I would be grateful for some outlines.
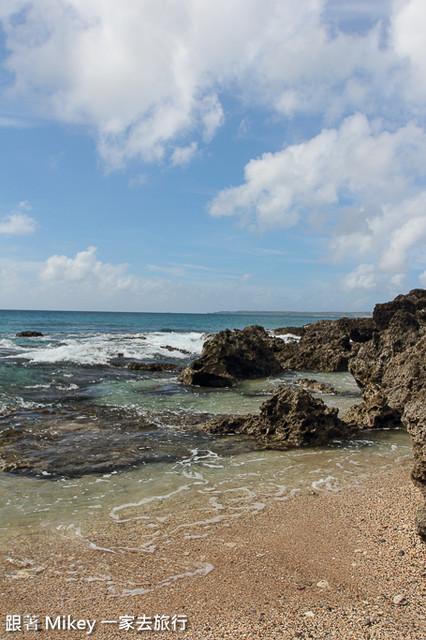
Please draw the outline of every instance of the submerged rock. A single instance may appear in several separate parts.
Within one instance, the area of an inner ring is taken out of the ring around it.
[[[330,394],[332,393],[336,393],[335,389],[330,385],[319,381],[314,379],[302,378],[298,378],[300,379],[295,380],[294,384],[303,388],[306,389],[317,392]]]
[[[161,362],[152,362],[148,363],[144,362],[139,362],[135,361],[127,364],[127,369],[134,371],[162,372],[179,372],[183,368],[173,363]]]
[[[253,325],[241,330],[230,331],[229,329],[220,332],[204,343],[201,357],[183,370],[179,378],[184,384],[211,387],[224,387],[231,386],[239,379],[260,377],[280,373],[282,369],[276,355],[281,339],[271,337],[261,326]]]
[[[131,371],[152,372],[164,372],[177,373],[181,371],[183,367],[177,364],[169,362],[148,362],[134,361],[123,357],[122,354],[117,354],[120,356],[112,360],[111,360],[109,364],[115,367],[126,368]]]
[[[185,355],[190,355],[190,351],[181,348],[170,346],[172,345],[161,345],[160,348],[164,349],[170,352],[179,352]]]
[[[0,418],[0,472],[50,479],[62,477],[76,477],[88,474],[97,474],[131,468],[152,463],[172,463],[191,456],[191,451],[198,449],[220,450],[223,445],[225,455],[254,448],[248,438],[246,443],[241,441],[213,444],[211,437],[205,434],[195,433],[195,425],[208,418],[205,413],[199,414],[176,413],[171,411],[146,413],[142,416],[138,411],[113,407],[91,405],[48,409],[18,410]]]
[[[38,331],[30,330],[25,330],[27,331],[22,331],[16,334],[16,337],[43,337],[44,334]]]
[[[200,425],[203,430],[217,434],[243,434],[255,437],[272,447],[283,448],[325,445],[335,439],[349,436],[353,431],[338,418],[338,412],[336,408],[327,407],[321,399],[315,398],[308,392],[302,389],[287,387],[279,387],[272,397],[264,402],[261,406],[259,414],[254,414],[216,419]]]

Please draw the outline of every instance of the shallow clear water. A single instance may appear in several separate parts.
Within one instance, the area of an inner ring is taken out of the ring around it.
[[[267,502],[285,500],[297,493],[309,490],[334,492],[348,486],[356,486],[372,473],[381,468],[389,468],[397,463],[407,465],[407,473],[412,459],[410,438],[406,433],[387,431],[367,434],[355,440],[335,444],[329,448],[284,451],[257,451],[234,453],[226,445],[220,453],[207,448],[192,450],[189,455],[171,464],[146,465],[130,471],[114,472],[97,476],[91,475],[71,479],[63,478],[55,481],[23,477],[18,478],[6,473],[0,479],[1,506],[0,511],[0,537],[9,538],[17,533],[44,528],[51,530],[69,530],[84,537],[88,531],[101,529],[109,524],[139,521],[145,529],[144,545],[151,548],[176,533],[190,535],[194,523],[205,523],[206,534],[215,523],[227,521],[248,512],[256,513],[262,510]],[[169,519],[173,526],[162,526],[161,534],[154,530],[154,525]]]
[[[337,393],[319,394],[325,402],[344,411],[361,398],[350,374],[284,373],[280,376],[241,382],[231,389],[203,389],[186,387],[178,382],[178,373],[151,373],[132,371],[117,365],[131,361],[168,362],[183,367],[201,353],[203,343],[212,331],[258,323],[269,328],[302,324],[317,320],[319,316],[233,316],[182,314],[103,314],[39,312],[0,312],[0,429],[3,459],[26,461],[12,473],[0,473],[0,537],[11,540],[19,532],[51,531],[78,537],[85,544],[98,544],[89,535],[103,527],[137,520],[145,529],[142,551],[150,552],[175,535],[190,536],[194,522],[202,522],[206,536],[214,525],[246,513],[261,511],[268,500],[284,500],[300,490],[337,491],[345,486],[356,485],[377,468],[391,466],[397,461],[410,466],[411,444],[407,434],[400,432],[369,433],[347,442],[335,443],[328,448],[287,451],[264,451],[251,439],[202,435],[189,427],[213,414],[255,412],[278,385],[308,376],[331,385]],[[16,332],[29,329],[40,330],[46,335],[34,338],[17,338]]]

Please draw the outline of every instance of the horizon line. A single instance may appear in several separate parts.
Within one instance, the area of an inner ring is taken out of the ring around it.
[[[196,315],[290,315],[337,315],[348,314],[352,315],[357,314],[372,315],[372,311],[312,311],[290,310],[237,310],[233,311],[227,310],[199,312],[173,311],[127,311],[68,309],[23,309],[1,308],[0,312],[31,312],[42,313],[46,312],[57,313],[109,313],[113,314],[117,313],[136,314],[151,314]]]

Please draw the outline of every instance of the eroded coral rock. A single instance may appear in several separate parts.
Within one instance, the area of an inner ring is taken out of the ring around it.
[[[282,369],[276,354],[277,345],[283,341],[278,338],[273,338],[261,326],[253,325],[241,330],[230,331],[229,329],[220,332],[205,342],[201,357],[182,371],[179,380],[185,384],[192,385],[219,387],[231,386],[239,379],[261,377],[279,373]]]
[[[342,318],[338,320],[321,320],[304,327],[299,341],[282,343],[278,357],[284,369],[310,371],[317,371],[330,372],[347,370],[349,359],[361,344],[372,338],[375,328],[374,321],[370,318],[351,319],[347,318]]]
[[[373,314],[373,318],[376,328],[371,339],[360,346],[349,362],[349,369],[363,392],[364,403],[352,412],[353,418],[356,411],[360,415],[359,423],[366,422],[368,426],[390,427],[401,426],[405,427],[412,437],[415,463],[412,473],[413,480],[422,490],[426,498],[426,291],[422,289],[414,289],[406,295],[400,295],[391,302],[376,305]]]
[[[260,414],[254,414],[216,419],[202,425],[202,429],[211,433],[220,434],[243,434],[255,437],[272,447],[283,448],[325,445],[335,439],[349,436],[353,431],[338,418],[338,412],[336,408],[327,407],[321,399],[315,398],[308,392],[302,389],[282,386],[272,396],[261,405]]]

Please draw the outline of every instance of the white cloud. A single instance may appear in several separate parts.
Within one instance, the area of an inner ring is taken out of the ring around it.
[[[408,75],[406,87],[408,100],[423,100],[426,96],[426,44],[425,40],[426,24],[426,6],[423,0],[395,0],[395,11],[391,24],[390,34],[394,49],[398,56],[406,60],[406,66]]]
[[[422,244],[426,242],[426,192],[425,192],[410,202],[405,202],[394,211],[392,216],[395,222],[389,238],[388,245],[382,255],[379,264],[380,269],[387,272],[404,271],[407,269],[407,257],[412,247],[418,244]]]
[[[223,121],[223,110],[214,88],[219,76],[227,73],[228,64],[242,55],[260,26],[268,22],[267,12],[252,0],[243,4],[241,0],[234,5],[221,0],[184,0],[177,2],[170,0],[161,3],[130,0],[124,5],[112,0],[39,0],[35,1],[15,0],[5,3],[1,13],[9,54],[6,64],[8,70],[14,74],[14,84],[9,92],[10,98],[28,98],[42,113],[62,121],[82,123],[96,128],[98,135],[98,148],[105,161],[113,168],[121,166],[131,158],[140,156],[147,161],[159,161],[164,157],[168,145],[192,130],[199,129],[203,141],[209,142]],[[222,43],[219,51],[216,35],[220,29]],[[274,5],[275,0],[266,0],[266,5]],[[234,29],[234,24],[239,24],[238,33]],[[241,15],[246,8],[248,16]]]
[[[377,285],[375,274],[375,267],[371,264],[360,264],[356,269],[347,275],[344,279],[344,285],[350,289],[371,291],[376,289]]]
[[[217,130],[224,122],[224,114],[222,106],[216,94],[205,96],[201,106],[201,112],[203,127],[203,138],[206,142],[210,142],[214,136]]]
[[[22,201],[15,210],[0,219],[0,234],[9,235],[21,235],[30,234],[35,231],[37,225],[36,220],[22,212],[32,209],[28,202]]]
[[[426,288],[426,270],[421,274],[419,276],[419,282],[422,287]]]
[[[99,261],[96,256],[97,248],[92,246],[86,250],[78,252],[74,259],[63,255],[54,255],[50,257],[40,271],[39,277],[42,282],[50,284],[59,284],[66,289],[74,285],[81,291],[86,293],[99,290],[111,294],[124,290],[128,291],[134,289],[136,284],[134,277],[126,274],[127,264],[113,265]]]
[[[126,265],[108,265],[97,260],[95,248],[89,248],[72,258],[65,256],[52,256],[44,262],[29,262],[0,258],[0,298],[5,308],[65,309],[125,311],[162,311],[195,312],[216,311],[223,308],[233,309],[240,308],[255,307],[261,309],[276,304],[278,300],[289,300],[289,292],[285,287],[281,288],[251,283],[251,274],[231,275],[201,265],[191,264],[175,265],[175,270],[152,265],[153,270],[168,272],[168,278],[145,278],[127,273]],[[205,271],[211,272],[207,280],[190,272]]]
[[[423,126],[426,91],[426,4],[421,0],[347,2],[330,0],[163,0],[125,0],[3,0],[0,6],[1,25],[6,39],[3,63],[9,76],[2,102],[9,110],[0,116],[0,125],[12,126],[9,114],[38,115],[61,122],[82,124],[96,136],[98,150],[108,169],[124,168],[132,159],[185,166],[199,156],[226,120],[228,104],[240,126],[240,135],[258,136],[258,118],[283,125],[298,140],[275,153],[266,153],[246,164],[243,184],[222,190],[209,205],[213,216],[238,216],[244,224],[259,230],[298,228],[319,231],[329,237],[330,260],[352,262],[347,285],[368,292],[386,282],[401,287],[419,244],[424,241],[426,132]],[[140,291],[143,283],[127,274],[126,266],[101,263],[92,247],[74,257],[52,256],[42,268],[40,283],[80,287],[85,291]],[[0,234],[34,232],[35,221],[19,209],[0,220]],[[297,116],[308,115],[311,128],[310,140]],[[145,177],[135,177],[128,182],[133,186],[144,183]],[[357,29],[348,29],[347,13],[354,24],[363,24]]]
[[[171,163],[175,166],[184,166],[190,163],[191,160],[196,153],[198,148],[197,142],[193,142],[189,145],[184,147],[179,147],[175,148],[171,156]]]
[[[216,196],[210,204],[209,210],[212,216],[241,215],[249,221],[255,222],[260,228],[289,227],[295,225],[303,212],[332,207],[344,199],[352,202],[367,203],[372,206],[387,200],[400,197],[406,191],[408,183],[424,173],[423,167],[426,160],[426,133],[411,123],[393,133],[375,129],[362,114],[357,114],[344,120],[339,129],[325,129],[319,134],[306,142],[289,146],[276,153],[265,153],[260,158],[252,160],[245,167],[245,181],[242,185],[225,189]]]
[[[239,216],[247,224],[261,229],[286,228],[299,224],[305,229],[313,221],[324,219],[322,232],[329,235],[331,258],[336,261],[361,258],[362,262],[346,279],[347,287],[373,290],[377,281],[388,280],[391,285],[402,285],[404,276],[409,269],[413,250],[426,241],[426,192],[419,187],[424,181],[426,162],[426,131],[411,123],[394,131],[383,130],[378,122],[370,124],[364,115],[357,114],[344,120],[339,129],[326,129],[308,141],[287,147],[277,153],[267,153],[247,164],[245,168],[245,183],[223,190],[210,203],[209,212],[214,216]]]
[[[147,161],[163,161],[178,146],[184,146],[188,135],[198,133],[201,142],[209,142],[225,119],[221,96],[225,93],[286,117],[302,112],[324,114],[329,122],[357,109],[385,113],[399,105],[412,83],[412,77],[424,78],[425,59],[423,39],[424,7],[420,1],[397,4],[387,40],[382,37],[383,26],[378,23],[364,33],[352,34],[329,28],[326,0],[233,0],[167,0],[163,2],[128,0],[125,4],[110,0],[4,0],[0,12],[8,54],[5,65],[15,79],[7,92],[11,101],[23,99],[40,113],[62,121],[85,124],[96,130],[99,151],[109,167],[118,168],[138,155]],[[408,37],[414,29],[417,34],[413,41]]]

